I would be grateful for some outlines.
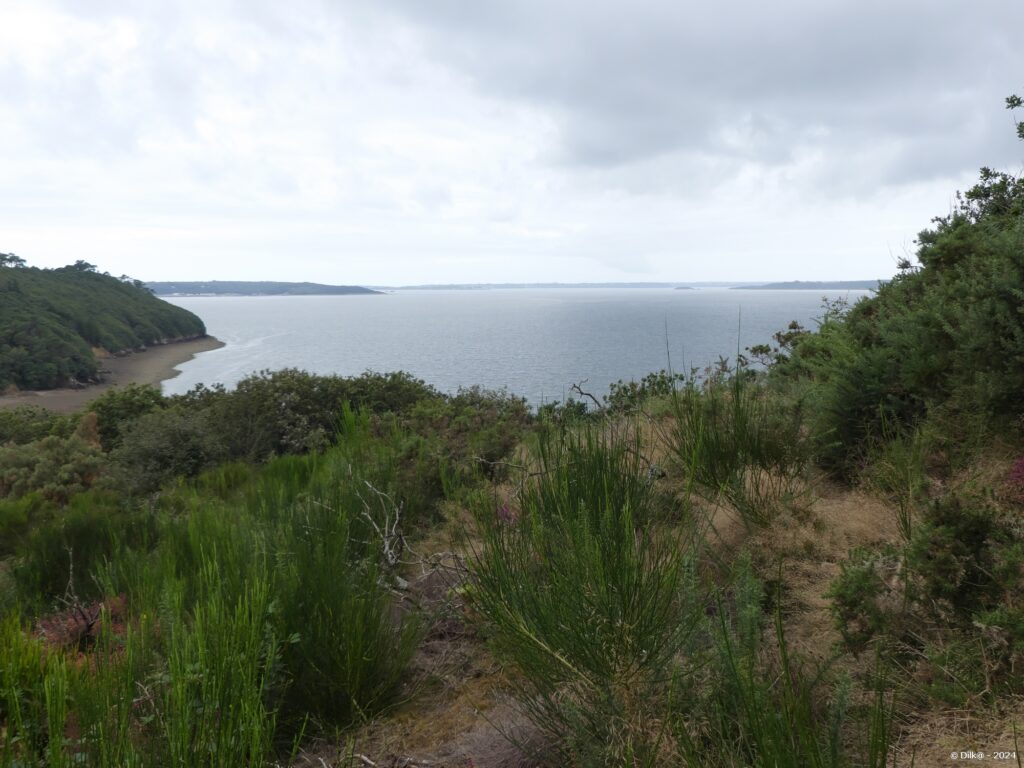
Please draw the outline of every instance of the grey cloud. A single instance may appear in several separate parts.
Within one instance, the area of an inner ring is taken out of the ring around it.
[[[1024,56],[1012,38],[1024,25],[1024,3],[808,2],[688,4],[643,1],[626,4],[567,2],[464,3],[457,0],[394,0],[388,5],[425,30],[433,54],[474,79],[481,91],[518,99],[556,115],[561,140],[553,159],[570,164],[610,168],[672,153],[746,154],[751,161],[768,165],[787,164],[799,148],[817,147],[836,155],[906,140],[908,156],[876,171],[877,182],[909,182],[937,174],[955,175],[980,164],[1013,161],[1017,148],[999,115],[1003,96],[1018,85]],[[721,137],[746,117],[758,127],[756,144],[742,148],[723,142]],[[928,135],[931,163],[916,161],[911,139]],[[972,153],[961,150],[966,135],[986,141]],[[985,124],[980,130],[968,124],[980,116]]]

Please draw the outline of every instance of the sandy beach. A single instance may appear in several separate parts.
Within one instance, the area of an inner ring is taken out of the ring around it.
[[[82,408],[109,388],[131,384],[148,384],[157,385],[180,374],[176,367],[190,360],[199,353],[223,347],[224,343],[213,337],[207,336],[202,338],[150,347],[144,351],[123,356],[103,359],[100,366],[103,383],[83,387],[36,391],[25,391],[12,395],[0,396],[0,408],[11,408],[21,406],[39,406],[62,413],[73,412]]]

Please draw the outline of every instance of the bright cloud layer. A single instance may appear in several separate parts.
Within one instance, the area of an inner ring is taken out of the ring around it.
[[[197,3],[7,1],[0,9],[0,251],[15,251],[36,266],[57,266],[83,257],[110,272],[150,279],[286,279],[373,284],[518,281],[848,279],[890,275],[932,216],[948,210],[954,189],[968,185],[982,164],[1019,171],[1022,153],[1001,100],[1023,88],[1024,54],[1014,35],[1024,27],[1024,5],[1014,2],[804,2],[705,4],[642,1],[626,4],[536,1],[481,3],[407,0],[367,3],[298,0],[292,3],[216,0]]]

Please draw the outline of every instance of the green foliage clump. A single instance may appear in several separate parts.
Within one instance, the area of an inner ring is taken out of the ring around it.
[[[638,382],[633,380],[626,382],[620,380],[610,385],[608,395],[604,396],[605,407],[612,412],[628,412],[635,411],[651,398],[671,396],[680,386],[684,386],[689,379],[686,375],[663,370],[649,373]]]
[[[45,498],[57,502],[64,502],[76,493],[86,490],[94,484],[103,466],[103,458],[99,448],[82,437],[76,434],[68,438],[50,436],[28,444],[0,446],[0,500],[6,497],[16,499],[29,493],[38,492]]]
[[[47,636],[35,637],[13,611],[0,621],[0,765],[252,765],[274,760],[304,732],[329,731],[374,714],[393,700],[420,634],[416,614],[396,614],[389,587],[401,543],[396,523],[403,519],[400,477],[370,418],[343,413],[343,443],[320,454],[281,457],[258,469],[230,463],[191,483],[168,489],[159,502],[141,508],[95,491],[73,497],[63,515],[37,528],[19,551],[13,573],[21,604],[26,611],[63,611],[49,626],[75,628],[78,617],[93,616],[95,624],[61,648]],[[112,617],[114,604],[123,605],[128,615]]]
[[[815,430],[822,464],[839,475],[850,476],[859,469],[869,445],[887,429],[910,429],[927,417],[939,419],[961,431],[976,421],[997,432],[1024,413],[1019,393],[1024,390],[1024,318],[1020,311],[1024,290],[1024,179],[983,168],[977,185],[958,196],[954,210],[918,235],[917,266],[904,259],[898,276],[879,287],[876,295],[849,308],[829,306],[817,332],[794,338],[791,354],[781,356],[773,375],[808,382],[815,407]]]
[[[1024,655],[1024,606],[1018,598],[1024,588],[1024,542],[1014,521],[982,501],[953,495],[929,503],[904,546],[857,550],[845,564],[830,590],[834,614],[846,647],[858,653],[875,644],[889,657],[922,666],[921,676],[934,682],[941,699],[951,704],[946,684],[953,682],[961,704],[973,697],[1020,691],[1024,683],[1019,664]],[[970,678],[951,674],[950,660],[965,657],[954,649],[969,649],[975,673]]]
[[[477,580],[472,593],[474,608],[486,619],[494,651],[518,669],[517,698],[533,722],[555,739],[564,755],[578,764],[596,764],[628,750],[653,750],[655,736],[633,733],[647,703],[657,701],[671,678],[675,660],[691,632],[697,595],[683,592],[683,585],[692,575],[691,549],[671,535],[656,536],[659,508],[644,461],[636,450],[636,435],[603,435],[595,428],[580,432],[544,431],[540,436],[535,477],[523,483],[513,509],[483,508],[478,514],[485,532],[485,544],[471,565]]]
[[[65,437],[74,432],[77,419],[73,416],[63,416],[37,406],[21,406],[13,408],[0,409],[0,446],[7,444],[20,445],[40,440],[45,437],[53,435]]]
[[[200,386],[183,396],[170,399],[169,405],[204,412],[210,428],[222,443],[222,453],[231,458],[261,461],[271,456],[320,450],[328,446],[336,435],[339,417],[345,407],[376,414],[406,412],[420,401],[443,398],[436,390],[405,372],[382,374],[369,372],[357,377],[323,376],[293,369],[266,371],[245,378],[233,389]]]
[[[803,431],[803,408],[799,401],[791,402],[770,391],[741,368],[731,374],[713,375],[700,382],[690,377],[683,388],[673,390],[670,401],[673,420],[666,437],[676,466],[686,478],[689,486],[714,498],[724,497],[734,506],[748,524],[766,524],[784,503],[795,498],[798,481],[810,456],[810,449]]]
[[[12,386],[22,389],[44,389],[62,386],[74,381],[92,381],[98,374],[98,361],[92,350],[98,348],[117,353],[169,340],[204,335],[205,328],[201,320],[192,313],[156,298],[139,282],[97,273],[92,265],[81,262],[60,269],[46,270],[5,262],[0,264],[0,391]]]
[[[119,446],[124,430],[135,420],[166,405],[166,401],[157,386],[130,384],[126,386],[107,390],[89,404],[88,411],[96,414],[98,435],[103,450],[108,452]]]
[[[225,457],[223,445],[206,412],[174,408],[166,408],[152,411],[136,419],[120,438],[120,443],[109,455],[112,480],[119,488],[134,494],[152,492],[179,477],[193,477],[214,465],[218,459]]]

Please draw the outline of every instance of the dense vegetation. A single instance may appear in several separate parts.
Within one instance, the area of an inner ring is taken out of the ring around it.
[[[1024,441],[1020,433],[1024,324],[1022,313],[1024,183],[986,169],[953,212],[921,234],[918,262],[854,307],[830,303],[813,333],[794,324],[749,353],[770,365],[755,372],[744,360],[685,375],[664,371],[613,386],[605,398],[548,405],[535,415],[517,397],[477,389],[445,395],[403,373],[328,378],[289,370],[252,376],[233,390],[200,388],[174,398],[142,386],[107,392],[81,414],[62,417],[27,408],[0,415],[0,766],[478,764],[472,754],[440,751],[441,758],[410,760],[391,749],[396,734],[442,728],[447,701],[489,699],[522,764],[594,766],[907,766],[950,720],[1002,724],[987,749],[1016,750],[1013,702],[1024,693]],[[432,603],[415,584],[443,573]],[[843,532],[855,536],[852,550],[828,542]],[[497,707],[499,689],[514,707]],[[488,673],[472,661],[494,660]]]
[[[22,259],[4,253],[0,259],[0,392],[12,386],[22,389],[47,389],[95,379],[99,365],[93,349],[116,353],[170,340],[205,335],[205,328],[201,320],[192,313],[156,298],[138,281],[98,273],[93,266],[81,261],[66,267],[48,270],[26,267]]]

